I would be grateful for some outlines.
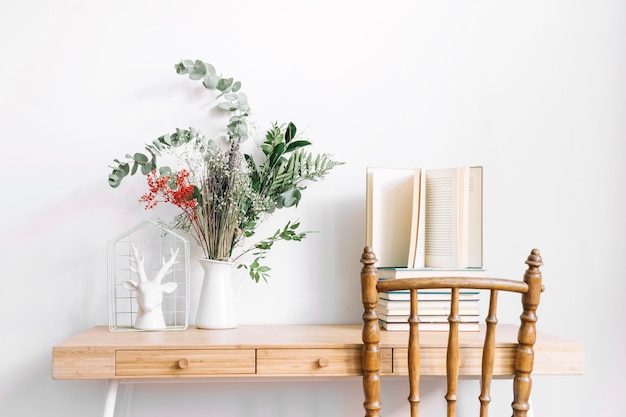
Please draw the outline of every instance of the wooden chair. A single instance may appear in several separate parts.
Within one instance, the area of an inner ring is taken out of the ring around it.
[[[542,290],[542,277],[539,267],[543,264],[538,249],[533,249],[525,262],[528,266],[523,281],[495,278],[463,277],[408,278],[379,281],[376,266],[376,256],[370,247],[365,247],[362,257],[361,286],[364,309],[363,318],[363,369],[364,407],[366,417],[379,417],[381,408],[380,397],[380,331],[377,313],[378,292],[398,290],[409,290],[411,294],[408,345],[409,400],[412,417],[417,417],[419,404],[420,354],[418,304],[417,294],[420,289],[446,288],[451,290],[451,295],[446,366],[447,392],[445,397],[447,401],[447,417],[454,417],[457,398],[457,384],[459,376],[459,290],[464,289],[488,290],[490,294],[482,356],[482,372],[480,376],[480,417],[487,417],[490,400],[490,388],[494,368],[497,301],[499,291],[521,293],[521,311],[513,383],[513,417],[526,416],[528,411],[534,355],[533,347],[536,339],[536,311]]]

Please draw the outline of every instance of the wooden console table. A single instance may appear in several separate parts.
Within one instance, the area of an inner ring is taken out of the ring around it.
[[[106,326],[94,327],[53,347],[52,364],[52,377],[59,380],[104,379],[109,380],[104,412],[104,417],[113,417],[119,380],[149,378],[200,378],[233,377],[256,378],[305,377],[309,378],[362,376],[361,353],[361,325],[339,325],[243,325],[231,330],[200,330],[192,327],[184,331],[136,332],[110,332]],[[538,331],[533,375],[581,375],[584,367],[584,348],[582,344]],[[406,357],[408,332],[383,332],[381,334],[382,375],[406,375]],[[445,375],[447,332],[423,332],[420,336],[422,351],[421,371],[423,375]],[[512,377],[513,360],[517,342],[517,327],[500,324],[497,330],[495,376]],[[484,332],[462,332],[459,340],[461,363],[460,374],[466,376],[479,376],[481,367],[481,351]]]

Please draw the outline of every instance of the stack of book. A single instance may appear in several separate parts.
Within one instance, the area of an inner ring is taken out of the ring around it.
[[[418,314],[420,322],[419,329],[425,331],[445,331],[449,330],[448,318],[450,314],[450,292],[443,290],[420,290],[418,294]],[[394,291],[380,294],[377,311],[381,328],[391,331],[396,330],[409,330],[408,320],[409,316],[409,292]],[[479,331],[479,291],[468,291],[460,292],[459,309],[459,314],[461,321],[459,325],[459,331]]]
[[[419,329],[425,331],[449,331],[449,322],[451,294],[450,289],[430,289],[418,291],[418,314],[420,322]],[[381,328],[389,331],[409,329],[408,319],[410,312],[410,293],[406,291],[393,291],[389,292],[380,292],[377,311]],[[407,277],[434,276],[480,276],[484,273],[483,269],[476,268],[454,269],[426,268],[378,268],[379,279],[391,279]],[[480,290],[461,290],[459,294],[459,309],[458,313],[460,317],[459,331],[479,331],[480,314],[479,310]]]
[[[372,248],[376,256],[380,279],[414,278],[440,276],[483,276],[483,170],[481,166],[465,166],[445,169],[403,168],[382,168],[368,167],[366,171],[366,244]],[[425,290],[418,292],[418,313],[421,330],[445,331],[449,329],[451,290]],[[382,329],[390,330],[408,330],[409,292],[381,293],[377,311]],[[465,291],[460,294],[459,313],[461,320],[459,330],[470,331],[479,330],[479,291]]]

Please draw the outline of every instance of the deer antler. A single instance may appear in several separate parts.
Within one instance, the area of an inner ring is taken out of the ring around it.
[[[138,247],[135,245],[131,245],[132,250],[133,254],[132,259],[136,264],[137,268],[130,267],[130,270],[134,272],[138,275],[140,283],[147,281],[144,264],[144,257],[142,256],[140,257],[138,253]]]
[[[161,282],[164,277],[171,272],[171,267],[178,262],[176,261],[176,257],[179,251],[179,247],[176,250],[170,249],[171,254],[172,254],[171,258],[166,262],[165,257],[162,258],[162,266],[156,275],[153,281]]]

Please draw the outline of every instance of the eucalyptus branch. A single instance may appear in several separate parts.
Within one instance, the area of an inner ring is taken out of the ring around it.
[[[240,91],[242,83],[231,78],[225,78],[217,74],[214,66],[200,60],[182,60],[174,66],[177,74],[188,75],[191,80],[202,80],[202,85],[208,90],[219,92],[217,98],[223,100],[218,103],[217,107],[232,114],[227,125],[227,135],[231,143],[241,143],[248,139],[248,118],[250,110],[247,95]],[[144,146],[149,156],[142,152],[126,155],[126,160],[122,161],[115,159],[116,166],[112,166],[112,172],[109,176],[109,185],[114,188],[118,187],[126,176],[135,174],[139,168],[143,175],[147,175],[157,168],[157,156],[161,156],[161,150],[179,146],[197,138],[200,132],[191,127],[189,130],[177,129],[176,133],[162,136]]]
[[[196,129],[191,128],[187,130],[183,129],[177,129],[174,133],[163,135],[152,141],[152,143],[145,145],[145,150],[150,154],[151,158],[141,152],[137,152],[133,154],[125,154],[126,160],[122,161],[115,159],[116,166],[110,166],[112,170],[108,177],[108,183],[113,188],[117,188],[125,177],[129,175],[133,175],[139,170],[143,175],[147,175],[158,168],[160,175],[168,175],[172,172],[170,168],[166,166],[158,167],[157,160],[157,156],[162,156],[162,152],[174,148],[193,142],[201,142],[205,140],[203,134]]]
[[[219,108],[233,113],[227,126],[229,139],[233,142],[244,142],[248,137],[248,127],[247,120],[250,110],[246,93],[240,92],[242,83],[231,78],[224,78],[218,75],[214,66],[200,60],[182,60],[175,65],[175,69],[178,74],[187,74],[191,80],[201,80],[204,87],[208,90],[216,90],[220,92],[217,98],[224,98],[218,105]]]

